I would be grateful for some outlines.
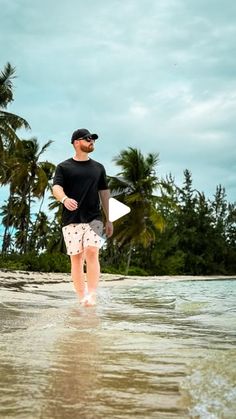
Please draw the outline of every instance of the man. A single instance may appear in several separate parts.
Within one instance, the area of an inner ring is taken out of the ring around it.
[[[81,302],[85,306],[95,305],[96,301],[96,292],[99,280],[100,271],[99,256],[99,249],[102,244],[103,227],[100,201],[106,218],[105,229],[106,236],[110,238],[113,233],[113,226],[108,217],[108,207],[110,194],[107,183],[105,170],[102,164],[90,158],[89,155],[94,149],[95,140],[99,138],[97,134],[92,134],[86,129],[82,128],[75,131],[72,135],[71,142],[75,150],[75,155],[59,164],[56,169],[53,184],[53,194],[56,199],[61,202],[63,206],[62,221],[63,227],[62,229],[67,251],[71,261],[71,274],[75,289]],[[84,274],[84,260],[86,261],[87,289],[86,288]]]

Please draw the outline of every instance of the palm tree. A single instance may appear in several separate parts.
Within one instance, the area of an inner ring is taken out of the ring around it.
[[[27,203],[28,207],[28,211],[25,226],[25,230],[23,252],[27,251],[27,239],[29,230],[31,210],[31,205],[33,197],[40,198],[44,196],[49,180],[47,174],[48,173],[52,174],[55,167],[52,163],[46,162],[39,162],[40,157],[50,145],[53,141],[49,140],[40,150],[39,144],[36,138],[30,138],[32,139],[20,141],[19,146],[16,150],[15,154],[16,162],[14,169],[15,169],[15,175],[17,179],[18,188],[21,194],[22,200],[22,204]]]
[[[8,201],[9,207],[12,196],[20,198],[19,208],[20,224],[16,227],[20,230],[17,234],[17,241],[20,251],[24,253],[27,249],[27,246],[31,241],[28,234],[31,221],[31,205],[33,201],[33,198],[43,198],[51,180],[55,167],[51,162],[39,162],[40,157],[53,141],[48,141],[41,149],[36,138],[33,138],[28,140],[18,140],[15,145],[15,150],[9,158],[8,163],[11,167],[11,174],[9,179],[11,194]],[[5,220],[5,235],[7,235],[7,230],[10,224]],[[9,209],[8,221],[10,220],[11,209]]]
[[[16,130],[22,128],[30,129],[30,127],[27,121],[21,117],[5,110],[10,103],[14,100],[13,93],[13,80],[15,77],[15,68],[8,62],[0,73],[0,184],[5,185],[9,184],[12,172],[10,161],[11,154],[17,141],[19,140],[16,134]],[[9,242],[8,237],[8,226],[6,221],[5,231],[3,241],[3,247],[4,249]],[[11,202],[13,191],[10,184],[10,190],[9,203]]]
[[[13,100],[13,82],[12,82],[15,77],[15,68],[11,66],[8,62],[0,73],[0,156],[2,159],[2,154],[5,148],[16,141],[18,138],[15,131],[21,128],[29,129],[30,127],[27,121],[23,118],[19,116],[9,112],[5,111],[7,107]]]
[[[49,200],[51,201],[49,204],[49,210],[51,211],[55,211],[53,220],[51,223],[50,229],[48,237],[48,243],[47,248],[48,252],[62,252],[65,247],[63,237],[61,226],[62,218],[62,207],[63,207],[60,202],[56,201],[54,197],[50,195]]]
[[[11,195],[11,197],[8,201],[7,204],[2,206],[2,210],[0,214],[2,217],[2,223],[5,228],[2,247],[2,253],[6,253],[11,246],[16,247],[22,252],[23,245],[25,240],[25,227],[27,216],[29,210],[28,206],[26,202],[22,200],[20,195]],[[12,240],[13,231],[16,231],[16,241]]]
[[[33,250],[37,253],[46,249],[47,248],[49,228],[49,223],[47,215],[42,211],[39,211],[37,218],[32,227],[32,233],[31,237],[34,239],[34,243]],[[30,248],[30,244],[29,246],[29,250]]]
[[[33,245],[34,240],[42,242],[41,237],[41,233],[44,227],[42,226],[44,218],[44,213],[42,212],[42,208],[44,201],[46,192],[51,189],[51,183],[55,169],[55,165],[47,161],[38,163],[39,172],[37,177],[37,181],[35,185],[34,191],[34,195],[41,199],[40,205],[36,217],[36,219],[33,224],[31,230],[31,234],[29,238],[28,245],[29,249],[31,249]],[[45,229],[48,222],[49,221],[45,219],[44,225],[45,223]],[[41,228],[38,227],[38,224],[40,224]],[[45,182],[46,178],[47,180],[46,185]]]
[[[13,171],[14,163],[14,159],[10,149],[13,148],[11,144],[8,150],[3,150],[1,163],[0,166],[0,183],[3,187],[9,184],[9,195],[8,199],[7,204],[2,206],[2,212],[0,215],[4,216],[2,223],[5,228],[3,237],[2,248],[2,253],[6,253],[11,243],[11,233],[9,233],[9,229],[13,226],[14,222],[13,217],[14,219],[14,209],[15,205],[14,194],[16,186],[15,182],[11,179],[14,177],[14,169]]]
[[[156,173],[155,168],[159,160],[159,155],[155,153],[149,153],[145,158],[139,150],[130,147],[128,150],[122,150],[119,155],[113,159],[117,165],[121,167],[121,171],[115,177],[111,177],[109,185],[110,188],[116,198],[131,208],[131,213],[125,217],[119,219],[116,223],[114,238],[120,246],[129,246],[128,257],[126,271],[127,274],[129,268],[132,251],[139,243],[146,249],[155,239],[157,230],[162,230],[164,225],[163,218],[157,209],[158,197],[153,194],[159,185]]]

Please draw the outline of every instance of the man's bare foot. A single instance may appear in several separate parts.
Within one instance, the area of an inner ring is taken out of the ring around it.
[[[88,307],[96,305],[96,295],[95,293],[91,293],[84,297],[81,301],[81,305],[86,306],[84,307]]]

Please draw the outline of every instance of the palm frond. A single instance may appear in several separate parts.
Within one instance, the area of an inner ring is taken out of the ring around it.
[[[54,141],[50,140],[46,142],[41,149],[38,155],[38,157],[46,151],[46,150],[53,142]]]
[[[30,126],[28,122],[23,118],[15,114],[1,110],[0,111],[0,124],[1,126],[4,122],[5,123],[11,127],[12,129],[16,130],[21,128],[30,129]]]
[[[0,73],[0,105],[2,108],[6,108],[9,102],[10,103],[13,99],[13,94],[12,90],[13,86],[12,79],[15,78],[15,68],[11,66],[12,65],[8,62]]]

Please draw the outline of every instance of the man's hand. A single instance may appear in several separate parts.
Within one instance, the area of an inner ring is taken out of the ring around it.
[[[67,197],[64,201],[64,203],[63,203],[66,208],[70,211],[75,211],[78,207],[78,202],[75,200]]]
[[[105,231],[106,235],[108,238],[112,236],[113,232],[113,226],[112,222],[108,221],[105,223]]]

